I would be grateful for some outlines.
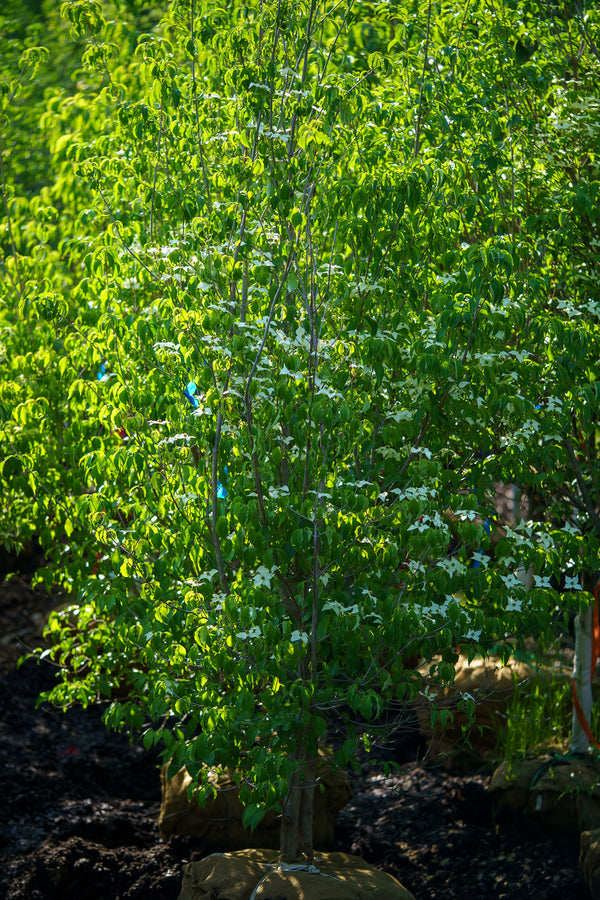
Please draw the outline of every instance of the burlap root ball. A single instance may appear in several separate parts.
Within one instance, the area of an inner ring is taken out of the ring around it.
[[[584,879],[590,891],[593,900],[600,900],[600,829],[583,831],[580,837],[580,855],[579,862],[582,869]]]
[[[522,828],[531,829],[532,822],[540,830],[576,836],[583,830],[600,828],[600,764],[592,758],[575,758],[547,757],[503,763],[494,772],[489,787],[494,817],[498,825],[516,829]]]
[[[376,869],[360,858],[342,853],[318,854],[314,861],[319,873],[307,871],[281,871],[277,869],[279,854],[275,851],[257,849],[212,855],[187,865],[179,900],[269,900],[355,900],[414,900],[414,896],[392,876]]]
[[[429,760],[441,765],[448,771],[455,773],[464,773],[494,761],[497,757],[498,730],[502,722],[502,717],[517,690],[525,690],[534,679],[547,679],[551,676],[547,670],[533,670],[525,663],[513,659],[505,666],[498,657],[476,658],[469,662],[466,656],[460,655],[455,665],[455,681],[451,684],[440,686],[429,676],[430,662],[419,668],[425,683],[437,696],[433,703],[424,698],[417,705],[416,711],[420,730],[427,740]],[[474,719],[470,722],[465,710],[459,708],[460,698],[466,694],[473,698],[476,702]],[[444,726],[439,718],[432,726],[431,717],[432,707],[452,712],[452,721]]]

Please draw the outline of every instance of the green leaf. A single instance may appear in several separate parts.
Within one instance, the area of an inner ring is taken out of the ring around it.
[[[249,829],[252,833],[263,819],[265,815],[265,810],[262,808],[255,804],[249,804],[244,809],[242,815],[242,824],[245,829]]]
[[[1,464],[1,469],[2,475],[6,478],[13,478],[22,474],[23,468],[21,459],[15,455],[10,455],[4,459]]]

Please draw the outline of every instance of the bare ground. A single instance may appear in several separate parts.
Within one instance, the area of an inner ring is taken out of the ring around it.
[[[52,666],[28,661],[17,669],[17,658],[39,642],[40,629],[53,602],[41,591],[32,591],[29,580],[36,560],[22,560],[22,575],[0,585],[0,896],[10,900],[135,900],[177,900],[185,863],[211,852],[196,840],[177,837],[163,844],[156,828],[161,793],[156,758],[118,734],[106,733],[98,708],[74,709],[64,713],[45,704],[36,709],[37,695],[52,686]],[[398,878],[420,900],[586,900],[590,898],[578,866],[578,841],[547,837],[536,833],[504,834],[495,830],[486,788],[490,775],[451,776],[417,760],[422,748],[414,737],[400,739],[390,753],[401,763],[400,772],[386,777],[378,767],[366,766],[352,776],[354,798],[339,816],[336,849],[354,853]]]

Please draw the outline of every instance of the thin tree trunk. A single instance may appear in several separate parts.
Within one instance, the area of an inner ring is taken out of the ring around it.
[[[311,864],[314,856],[313,841],[313,820],[316,762],[308,762],[301,749],[296,757],[300,764],[300,769],[294,773],[282,815],[280,834],[280,856],[282,865],[294,865]]]
[[[313,836],[314,808],[314,800],[316,780],[316,762],[311,762],[307,764],[304,777],[304,783],[301,790],[301,798],[299,828],[299,835],[301,842],[302,855],[307,863],[312,863],[314,855]]]
[[[580,608],[575,620],[575,651],[573,677],[573,681],[576,697],[586,722],[590,722],[592,707],[591,669],[592,661],[592,603],[585,608]],[[572,718],[572,728],[570,750],[575,753],[586,753],[589,749],[589,739],[580,723],[575,704],[574,703]]]
[[[282,814],[280,836],[280,854],[282,864],[291,864],[298,863],[301,857],[299,829],[300,817],[301,793],[299,781],[300,773],[296,771],[292,777],[288,793]]]
[[[518,580],[530,591],[533,586],[533,580],[535,572],[535,567],[531,564],[527,570],[520,564],[517,568],[515,573]]]

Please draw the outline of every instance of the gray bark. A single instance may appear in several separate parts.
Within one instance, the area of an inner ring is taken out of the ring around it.
[[[584,608],[580,608],[575,620],[575,651],[573,677],[576,695],[584,715],[588,723],[590,722],[593,701],[591,684],[592,628],[592,604]],[[571,752],[578,753],[586,753],[589,749],[589,740],[582,727],[574,705],[572,717]]]

